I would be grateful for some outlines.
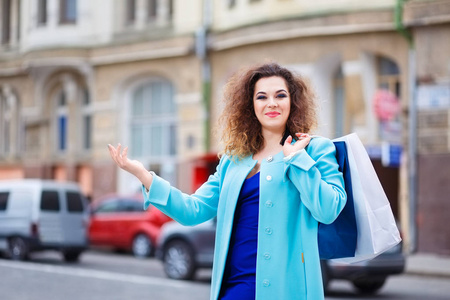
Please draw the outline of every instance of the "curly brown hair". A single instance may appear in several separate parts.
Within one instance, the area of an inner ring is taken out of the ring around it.
[[[287,85],[291,100],[290,111],[282,143],[287,136],[291,135],[295,138],[294,134],[298,132],[305,133],[309,133],[317,125],[315,97],[314,94],[303,78],[282,67],[276,63],[268,63],[248,68],[236,73],[230,78],[225,87],[224,96],[225,107],[223,112],[218,121],[222,126],[222,140],[224,143],[224,149],[222,153],[238,159],[257,153],[263,147],[264,139],[262,135],[262,129],[254,111],[253,99],[255,84],[259,79],[274,76],[283,78]]]

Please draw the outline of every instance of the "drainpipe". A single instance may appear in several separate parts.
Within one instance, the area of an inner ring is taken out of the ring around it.
[[[204,109],[204,148],[207,153],[210,151],[210,130],[211,124],[210,120],[211,86],[211,68],[209,59],[207,51],[207,40],[208,34],[212,21],[212,1],[207,0],[203,0],[203,15],[202,26],[196,30],[196,43],[195,48],[196,56],[201,60],[202,84],[202,101]]]
[[[408,253],[412,253],[416,251],[417,243],[417,226],[416,222],[417,210],[417,138],[416,134],[417,122],[416,75],[416,54],[412,36],[409,30],[407,30],[403,23],[403,11],[404,5],[407,0],[396,0],[395,17],[395,22],[396,30],[408,41],[409,47],[408,64],[409,68],[408,79],[410,101],[408,107],[409,111],[408,118],[409,135],[408,144],[408,159],[409,163],[408,174],[408,192],[410,201],[409,202],[409,218],[408,223],[410,239]]]

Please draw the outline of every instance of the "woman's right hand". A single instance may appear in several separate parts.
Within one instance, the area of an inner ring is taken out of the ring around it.
[[[141,173],[145,171],[146,172],[145,168],[142,163],[136,160],[131,160],[127,157],[128,147],[125,147],[122,152],[121,150],[121,146],[120,142],[116,148],[108,143],[108,147],[111,157],[120,168],[138,177]]]
[[[132,174],[138,178],[145,187],[147,191],[149,190],[153,180],[153,177],[150,172],[147,171],[144,166],[140,161],[136,160],[131,160],[127,157],[128,147],[125,147],[122,152],[120,142],[116,148],[108,143],[108,147],[111,157],[120,168]]]

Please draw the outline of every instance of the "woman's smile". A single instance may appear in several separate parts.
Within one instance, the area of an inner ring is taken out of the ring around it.
[[[271,118],[274,118],[280,115],[280,113],[275,111],[270,111],[272,112],[267,112],[265,115]]]

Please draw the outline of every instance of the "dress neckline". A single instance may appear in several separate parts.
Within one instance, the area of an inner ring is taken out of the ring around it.
[[[253,175],[252,176],[245,179],[246,181],[251,179],[255,177],[259,177],[260,173],[260,171],[259,171]]]

